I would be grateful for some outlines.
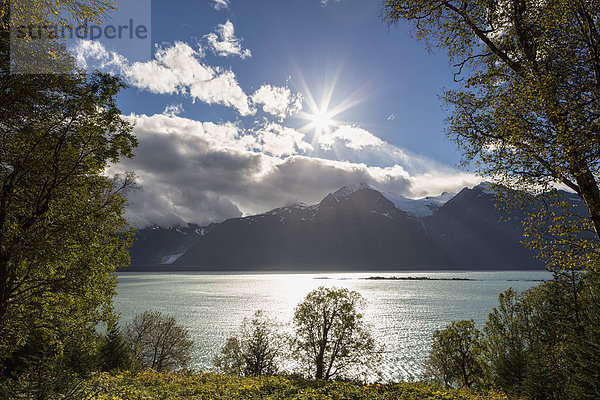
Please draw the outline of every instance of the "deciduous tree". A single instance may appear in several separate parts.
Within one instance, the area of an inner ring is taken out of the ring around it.
[[[575,241],[570,243],[559,242],[561,257],[569,250],[578,257],[579,267],[595,269],[598,264],[598,240],[600,232],[600,193],[598,185],[600,170],[600,34],[598,26],[600,3],[595,0],[511,1],[489,0],[385,0],[381,17],[390,24],[403,20],[412,24],[416,36],[430,47],[446,50],[456,70],[457,89],[447,91],[443,97],[453,112],[449,118],[448,133],[463,149],[464,163],[477,162],[481,172],[513,187],[541,192],[560,183],[576,192],[585,203],[588,213],[578,216],[575,226],[579,232],[588,230],[593,232],[593,241],[574,234]]]
[[[273,375],[278,372],[282,349],[282,336],[278,331],[278,323],[266,317],[262,310],[258,310],[251,319],[244,319],[238,335],[228,338],[221,351],[221,355],[216,357],[215,364],[220,370],[227,374],[245,376],[252,376]]]
[[[596,273],[569,273],[557,273],[552,281],[545,282],[520,294],[510,290],[500,295],[499,304],[490,315],[484,329],[484,355],[489,371],[490,383],[509,394],[530,399],[559,398],[564,399],[595,399],[600,393],[598,367],[600,363],[599,341],[597,334],[600,330],[599,309],[600,282]]]
[[[186,328],[176,323],[175,318],[170,316],[166,316],[157,311],[147,311],[135,316],[131,322],[127,324],[124,330],[124,336],[126,341],[133,350],[134,355],[140,362],[143,368],[150,368],[158,372],[166,372],[187,367],[190,360],[190,354],[193,342],[190,338],[190,333]]]
[[[123,157],[130,157],[137,140],[131,135],[131,126],[122,116],[115,103],[115,95],[124,86],[118,78],[100,74],[89,75],[82,72],[66,75],[42,75],[8,76],[0,82],[0,90],[3,100],[0,105],[0,371],[4,369],[5,362],[29,341],[30,336],[53,344],[60,353],[65,332],[85,331],[102,320],[109,320],[112,309],[111,302],[116,282],[114,270],[128,264],[128,248],[131,233],[123,216],[127,190],[133,185],[132,177],[111,177],[103,174],[107,166]]]
[[[481,355],[482,347],[480,341],[481,334],[477,329],[473,320],[465,320],[451,323],[444,329],[436,331],[433,336],[433,342],[426,365],[426,374],[431,378],[442,383],[447,387],[457,386],[462,387],[472,387],[482,381],[484,369],[482,365]]]
[[[296,308],[294,315],[294,321],[296,336],[294,346],[297,354],[316,379],[330,379],[336,377],[346,377],[374,366],[381,351],[376,345],[375,341],[359,310],[364,304],[364,299],[358,292],[340,288],[319,287],[308,294],[305,298]]]

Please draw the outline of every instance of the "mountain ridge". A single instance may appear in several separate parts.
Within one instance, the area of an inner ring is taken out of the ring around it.
[[[324,197],[318,204],[308,205],[302,203],[276,208],[261,214],[231,219],[204,227],[193,225],[181,228],[166,228],[154,227],[141,230],[132,249],[132,270],[240,271],[377,270],[434,269],[530,269],[543,267],[533,252],[520,243],[522,236],[520,224],[506,220],[497,206],[493,194],[483,185],[463,189],[454,195],[448,194],[421,199],[426,206],[432,205],[425,215],[401,209],[379,191],[364,183],[344,187]]]

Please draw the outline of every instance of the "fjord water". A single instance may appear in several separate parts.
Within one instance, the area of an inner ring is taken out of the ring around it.
[[[294,308],[308,292],[320,286],[343,287],[360,292],[366,299],[364,315],[379,343],[386,345],[381,368],[382,380],[418,379],[423,371],[422,365],[426,358],[433,332],[446,326],[451,320],[474,319],[481,328],[489,313],[497,304],[498,294],[510,288],[521,291],[537,284],[539,280],[551,279],[551,274],[545,271],[504,271],[500,272],[443,272],[266,274],[120,273],[115,306],[124,326],[135,314],[148,310],[157,310],[175,317],[178,322],[189,329],[195,344],[192,356],[193,367],[201,370],[210,369],[214,358],[227,338],[235,333],[244,318],[249,317],[258,309],[264,309],[267,314],[283,323],[288,323],[292,320]],[[428,277],[432,280],[366,280],[371,276],[390,277]],[[473,280],[433,280],[454,278]]]

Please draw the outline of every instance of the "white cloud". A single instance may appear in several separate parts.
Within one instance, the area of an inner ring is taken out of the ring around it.
[[[179,115],[179,114],[183,113],[184,110],[182,104],[173,104],[166,106],[163,112],[164,115],[175,116]]]
[[[368,147],[378,147],[384,144],[383,141],[368,131],[357,126],[343,125],[330,132],[327,132],[320,135],[319,141],[320,147],[327,150],[337,145],[341,145],[353,150],[359,150]]]
[[[251,57],[251,51],[248,49],[242,49],[241,40],[235,36],[235,30],[231,21],[227,20],[225,24],[219,24],[216,28],[216,33],[212,32],[204,36],[208,44],[208,46],[216,55],[225,57],[226,56],[238,56],[243,59]]]
[[[230,1],[228,0],[211,0],[210,5],[216,10],[230,9]]]
[[[391,113],[387,118],[387,120],[391,120],[389,121],[397,119],[397,115],[395,113]]]
[[[236,108],[241,115],[249,115],[255,113],[250,107],[248,97],[239,85],[233,72],[204,64],[200,61],[204,55],[201,49],[195,50],[186,43],[176,42],[173,46],[161,48],[157,51],[154,60],[142,63],[138,62],[124,69],[123,73],[130,83],[136,87],[160,94],[180,94],[190,96],[194,101],[198,100],[210,104],[219,104]]]
[[[197,101],[233,107],[242,115],[253,115],[260,105],[266,114],[279,118],[278,123],[268,118],[257,121],[252,129],[244,129],[242,123],[221,123],[203,122],[181,117],[184,108],[171,99],[162,114],[128,116],[135,124],[134,133],[140,142],[135,157],[111,167],[107,173],[135,171],[141,189],[131,194],[127,217],[141,227],[153,223],[169,225],[191,222],[204,224],[242,215],[262,212],[283,205],[297,202],[316,203],[329,193],[344,185],[365,182],[378,189],[396,196],[417,197],[440,194],[444,190],[453,191],[478,182],[476,178],[410,153],[383,141],[372,133],[357,126],[345,125],[307,141],[305,134],[282,124],[283,118],[301,109],[301,96],[293,93],[286,87],[263,85],[249,98],[240,87],[233,72],[205,64],[203,50],[179,42],[159,49],[154,60],[131,64],[118,55],[110,53],[98,44],[84,43],[78,47],[83,61],[95,60],[108,67],[118,68],[131,85],[153,93],[185,96]],[[338,161],[315,157],[323,154],[349,161]]]
[[[302,109],[302,96],[298,93],[292,93],[289,88],[273,86],[266,84],[261,86],[250,98],[240,86],[233,71],[207,65],[204,61],[204,52],[201,47],[193,48],[188,43],[176,42],[172,45],[158,48],[153,60],[145,62],[137,62],[130,64],[128,60],[118,54],[107,51],[100,42],[82,41],[73,50],[80,66],[87,68],[91,62],[99,69],[117,69],[128,82],[132,86],[158,94],[180,95],[189,97],[194,101],[199,101],[211,104],[219,104],[237,109],[242,116],[253,115],[256,111],[253,105],[262,106],[263,111],[281,119]]]
[[[293,94],[288,87],[278,87],[265,84],[260,87],[251,97],[252,102],[255,104],[262,104],[263,111],[270,114],[278,117],[282,119],[299,111],[302,110],[302,98],[301,94]]]
[[[91,62],[101,63],[97,67],[103,69],[117,68],[130,85],[157,94],[176,94],[191,97],[193,101],[200,101],[210,104],[219,104],[237,109],[240,114],[245,116],[254,114],[256,110],[251,107],[249,98],[239,85],[234,72],[218,67],[214,67],[203,63],[204,52],[202,48],[195,49],[186,43],[176,42],[172,45],[159,48],[152,61],[131,63],[123,57],[114,53],[109,53],[100,42],[81,42],[73,50],[80,64],[85,67]]]
[[[74,55],[78,66],[85,69],[115,69],[113,68],[119,69],[126,65],[127,61],[123,56],[115,52],[106,50],[102,43],[97,41],[85,40],[78,40],[74,46],[69,49],[74,53]],[[91,60],[92,64],[87,63]]]
[[[248,143],[247,148],[261,151],[263,153],[277,157],[289,156],[301,153],[305,153],[314,149],[311,144],[304,141],[305,135],[291,128],[285,127],[276,123],[269,122],[265,124],[260,128],[253,131],[255,139],[252,143]]]

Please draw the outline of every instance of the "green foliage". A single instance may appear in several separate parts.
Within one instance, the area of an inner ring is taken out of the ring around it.
[[[373,366],[381,352],[377,347],[368,327],[365,323],[359,309],[364,303],[363,297],[357,292],[346,289],[320,287],[308,294],[305,298],[296,308],[294,316],[294,322],[296,334],[294,345],[295,353],[300,359],[304,365],[316,379],[328,379],[364,372],[368,367]]]
[[[489,315],[488,320],[484,328],[485,336],[485,354],[490,366],[491,380],[508,393],[516,394],[522,392],[522,387],[525,377],[526,360],[528,348],[526,339],[530,334],[528,320],[529,310],[525,310],[521,300],[522,296],[510,289],[499,295],[499,304]]]
[[[467,389],[455,390],[445,390],[436,385],[420,383],[380,384],[372,384],[364,385],[350,382],[334,381],[314,381],[280,376],[274,377],[237,377],[212,374],[161,374],[153,372],[146,372],[137,374],[122,374],[115,376],[103,374],[90,381],[90,385],[99,389],[96,399],[105,400],[172,399],[176,400],[207,399],[258,399],[265,400],[286,399],[305,400],[309,399],[364,400],[478,400],[510,400],[504,394],[492,391],[478,393]]]
[[[64,49],[66,39],[57,37],[52,40],[37,40],[25,39],[13,42],[11,48],[10,30],[20,26],[69,26],[74,29],[80,26],[92,23],[100,24],[107,11],[116,9],[116,2],[109,0],[3,0],[0,4],[0,76],[10,71],[19,74],[25,74],[29,73],[44,74],[72,73],[74,68],[74,57]]]
[[[10,379],[0,379],[0,399],[52,399],[56,398],[78,400],[89,398],[90,386],[88,380],[97,368],[97,349],[95,345],[98,337],[90,330],[89,337],[76,339],[72,338],[65,342],[65,350],[60,353],[54,348],[41,341],[37,341],[32,337],[27,349],[20,352],[23,356],[12,371]]]
[[[131,322],[127,324],[124,330],[125,341],[132,350],[136,361],[144,368],[148,368],[160,372],[166,372],[187,367],[190,360],[190,354],[193,344],[188,330],[177,323],[173,317],[164,315],[157,311],[147,311],[135,316]]]
[[[127,265],[130,234],[123,213],[126,200],[124,193],[132,184],[132,177],[112,178],[104,174],[105,167],[123,157],[130,157],[136,142],[131,133],[131,126],[124,120],[115,104],[115,96],[123,86],[118,78],[96,73],[89,77],[83,74],[40,76],[9,76],[0,83],[4,101],[0,103],[0,267],[0,371],[5,373],[15,354],[22,351],[34,337],[61,352],[67,338],[88,330],[99,322],[111,320],[111,301],[116,283],[114,268]]]
[[[560,268],[567,261],[571,267],[593,269],[598,265],[600,222],[600,194],[597,178],[600,174],[600,68],[600,33],[597,22],[600,9],[600,2],[596,0],[515,1],[477,0],[471,1],[385,0],[381,18],[391,24],[404,20],[412,24],[415,35],[429,46],[445,49],[456,71],[455,79],[460,85],[458,89],[447,91],[443,97],[453,114],[448,119],[447,133],[462,149],[465,164],[476,163],[480,172],[512,187],[540,193],[560,183],[576,192],[584,202],[587,212],[564,219],[564,215],[545,208],[536,211],[538,220],[552,221],[554,217],[561,219],[552,233],[559,234],[557,242],[545,242],[551,248],[543,253]],[[591,230],[592,236],[580,235]]]
[[[114,320],[111,302],[116,284],[115,267],[125,267],[129,261],[127,249],[131,242],[131,232],[123,216],[127,192],[133,185],[133,176],[110,177],[105,169],[123,157],[130,157],[137,143],[131,132],[132,128],[116,106],[115,96],[125,86],[120,79],[99,73],[89,74],[73,67],[72,58],[63,52],[54,52],[56,43],[45,42],[40,48],[32,48],[31,65],[19,66],[26,70],[53,57],[64,58],[63,68],[46,75],[22,75],[9,73],[8,41],[9,7],[13,5],[10,23],[19,23],[23,17],[40,24],[61,17],[63,21],[98,20],[104,11],[116,5],[105,0],[70,0],[42,1],[18,2],[3,1],[0,8],[0,184],[0,385],[25,393],[42,387],[35,398],[45,398],[63,388],[61,395],[67,396],[73,385],[98,367],[97,351],[99,342],[94,330],[97,324]]]
[[[262,310],[257,310],[251,320],[244,319],[238,337],[229,337],[221,350],[221,355],[216,357],[215,364],[218,369],[226,374],[242,376],[251,376],[274,375],[278,370],[278,360],[281,356],[282,336],[277,332],[278,326],[275,322],[267,318]]]
[[[484,329],[484,338],[480,341],[477,334],[463,335],[474,347],[481,347],[479,379],[514,396],[521,396],[528,399],[596,399],[600,393],[600,358],[598,334],[600,330],[600,278],[597,273],[571,273],[557,273],[552,281],[543,283],[520,294],[510,290],[499,296],[499,305],[490,314]],[[442,382],[451,383],[452,374],[459,375],[463,369],[452,362],[450,340],[436,331],[431,359],[435,355],[434,370]]]
[[[101,370],[105,371],[126,370],[133,368],[133,356],[131,350],[124,339],[121,331],[117,323],[112,323],[109,327],[106,334],[103,338],[100,348],[99,358]]]
[[[445,329],[436,331],[433,336],[433,342],[426,365],[426,374],[435,381],[444,384],[447,388],[455,386],[462,387],[479,386],[482,380],[483,370],[481,355],[482,350],[481,339],[481,333],[477,329],[473,320],[464,320],[450,323]]]

